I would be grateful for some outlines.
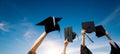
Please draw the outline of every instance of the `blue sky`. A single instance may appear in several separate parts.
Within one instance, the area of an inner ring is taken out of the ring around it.
[[[44,31],[44,27],[42,26],[36,26],[35,24],[43,20],[49,16],[62,17],[64,18],[59,22],[61,28],[61,32],[54,31],[54,32],[49,33],[45,39],[40,47],[38,48],[37,53],[38,54],[61,54],[63,47],[64,35],[63,30],[65,27],[72,26],[74,31],[78,34],[79,38],[80,39],[76,38],[73,43],[70,43],[67,49],[67,54],[79,54],[81,41],[81,22],[90,21],[94,21],[96,26],[97,25],[102,24],[105,28],[110,34],[111,38],[116,42],[117,42],[120,47],[120,39],[119,41],[120,35],[120,13],[120,1],[118,0],[0,0],[0,54],[26,54],[29,50],[34,42]],[[91,43],[86,37],[86,44],[94,54],[109,54],[110,50],[110,46],[108,41],[106,37],[102,37],[98,39],[99,38],[95,37],[95,33],[90,34],[88,35],[93,39],[95,43]]]

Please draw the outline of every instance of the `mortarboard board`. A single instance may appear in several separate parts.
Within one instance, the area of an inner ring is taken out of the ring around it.
[[[104,34],[105,36],[105,30],[102,25],[97,26],[95,27],[96,31],[94,32],[96,32],[96,36],[99,37],[103,36]]]
[[[51,16],[47,18],[41,22],[40,22],[37,24],[35,25],[45,26],[45,32],[48,33],[52,31],[58,30],[59,31],[60,31],[60,27],[58,23],[56,22],[58,22],[63,18],[59,18],[51,17]]]
[[[82,29],[86,30],[86,33],[90,33],[94,31],[95,31],[95,29],[94,22],[92,21],[88,21],[90,22],[82,22]]]
[[[76,37],[76,33],[74,32],[72,32],[72,39],[75,39]]]
[[[73,38],[74,40],[76,36],[76,33],[74,32],[72,32],[72,27],[66,27],[68,28],[64,28],[64,31],[65,41],[67,38],[69,42],[73,42]]]

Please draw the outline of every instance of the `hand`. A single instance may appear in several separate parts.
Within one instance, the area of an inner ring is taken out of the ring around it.
[[[68,44],[68,40],[67,38],[64,42],[64,45],[67,45]]]
[[[86,30],[82,29],[81,34],[82,32],[83,37],[86,33]]]

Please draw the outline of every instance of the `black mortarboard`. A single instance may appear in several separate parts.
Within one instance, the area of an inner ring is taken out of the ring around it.
[[[101,36],[105,35],[105,30],[102,25],[97,26],[95,27],[96,31],[96,35],[97,37],[101,37]]]
[[[48,33],[52,31],[58,30],[59,32],[60,30],[60,28],[58,23],[56,22],[58,22],[63,18],[59,18],[51,17],[51,16],[47,18],[41,22],[35,25],[38,25],[45,26],[45,32]]]
[[[92,21],[88,21],[90,22],[82,22],[82,29],[86,30],[86,33],[90,33],[94,31],[95,31],[95,29],[94,22]]]
[[[64,31],[65,41],[67,38],[69,42],[73,42],[73,38],[74,40],[76,36],[76,33],[74,32],[72,32],[72,27],[66,27],[68,28],[64,28]]]

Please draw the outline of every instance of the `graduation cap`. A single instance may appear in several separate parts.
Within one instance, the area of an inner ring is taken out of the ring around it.
[[[59,18],[51,17],[51,16],[47,18],[41,22],[40,22],[37,24],[35,25],[45,26],[45,32],[48,33],[52,31],[58,30],[59,31],[60,31],[60,27],[58,23],[56,22],[58,22],[63,18]]]
[[[92,21],[88,21],[90,22],[82,22],[82,29],[86,30],[86,33],[91,33],[95,31],[95,29],[94,22]]]
[[[64,31],[65,41],[67,38],[69,42],[73,42],[73,38],[74,40],[76,36],[76,33],[74,32],[72,32],[72,27],[66,27],[68,28],[64,28]]]
[[[95,27],[96,31],[94,32],[96,32],[96,36],[99,37],[103,36],[104,34],[105,36],[105,30],[102,25],[97,26]]]

